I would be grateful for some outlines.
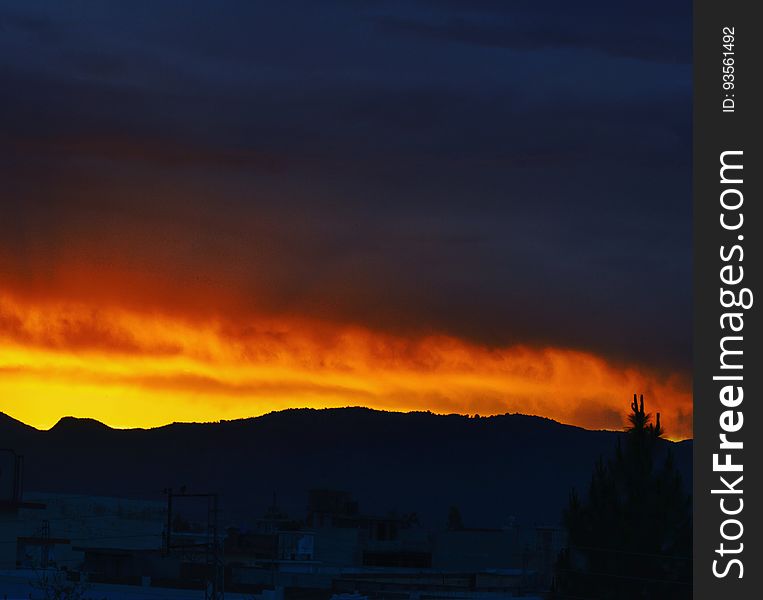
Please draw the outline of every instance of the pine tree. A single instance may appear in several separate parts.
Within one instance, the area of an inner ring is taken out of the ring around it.
[[[463,521],[460,510],[457,506],[451,506],[449,510],[447,524],[447,529],[451,531],[456,531],[464,529]]]
[[[644,408],[643,395],[639,399],[634,395],[629,421],[631,425],[618,441],[613,458],[606,462],[600,458],[595,465],[587,497],[583,500],[573,489],[563,518],[568,534],[568,544],[559,557],[552,595],[556,599],[582,597],[592,599],[633,600],[679,600],[691,597],[692,545],[691,498],[684,490],[670,450],[663,438],[664,434],[658,412],[654,423]]]

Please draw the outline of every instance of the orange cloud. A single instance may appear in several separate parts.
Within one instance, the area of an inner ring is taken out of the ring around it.
[[[514,412],[539,415],[587,428],[621,429],[632,392],[645,393],[651,410],[661,412],[670,438],[691,437],[692,395],[687,375],[658,373],[639,366],[609,363],[601,356],[566,348],[515,346],[490,348],[444,335],[405,337],[364,328],[287,316],[219,317],[181,316],[104,304],[97,308],[84,303],[22,299],[0,294],[0,409],[36,427],[49,427],[63,415],[90,416],[116,427],[153,427],[175,421],[203,421],[247,417],[294,406],[323,407],[359,405],[382,409],[491,414]]]

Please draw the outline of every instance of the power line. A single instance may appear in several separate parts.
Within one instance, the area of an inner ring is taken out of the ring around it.
[[[76,541],[80,542],[87,541],[91,541],[124,539],[147,538],[162,538],[164,534],[158,533],[147,533],[143,534],[119,535],[105,535],[97,537],[79,537],[65,538],[71,542]],[[18,543],[18,539],[14,540],[0,540],[0,544],[12,544],[16,545]]]
[[[671,555],[639,552],[609,548],[586,546],[569,546],[570,549],[588,550],[619,554],[624,554],[638,556],[683,560],[692,561],[692,557],[677,556]]]
[[[599,577],[607,577],[642,581],[654,583],[662,583],[687,586],[692,586],[691,582],[676,580],[670,580],[654,578],[648,578],[644,577],[602,572],[578,571],[571,569],[558,569],[558,570],[584,576],[590,577],[594,576]]]

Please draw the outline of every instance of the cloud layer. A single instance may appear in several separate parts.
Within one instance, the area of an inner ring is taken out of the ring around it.
[[[26,347],[63,357],[85,351],[139,355],[145,351],[139,334],[159,314],[166,323],[225,323],[218,344],[272,319],[289,324],[289,336],[320,330],[322,340],[352,329],[368,340],[449,340],[469,349],[470,368],[482,373],[492,352],[555,352],[602,361],[612,373],[638,372],[651,381],[689,380],[691,340],[691,245],[690,164],[691,24],[689,3],[623,2],[374,1],[227,3],[224,11],[207,2],[170,2],[141,6],[131,2],[9,2],[0,11],[0,132],[0,174],[4,183],[0,243],[0,289],[17,309],[0,315],[0,332],[16,352]],[[503,384],[484,394],[404,387],[411,400],[347,396],[343,402],[463,411],[481,404],[502,412],[511,393]],[[220,397],[263,397],[259,390],[288,383],[246,379],[237,383],[195,372],[182,384],[176,374],[145,374],[124,386],[139,385],[175,407],[176,387],[218,390]],[[30,326],[30,316],[45,306],[79,306],[69,329],[59,322],[48,335]],[[159,337],[150,352],[188,352],[173,336]],[[116,337],[114,313],[144,319]],[[300,379],[294,401],[315,389]],[[599,388],[589,398],[592,407],[605,406]],[[312,393],[337,402],[338,390]],[[99,378],[83,374],[85,388]],[[374,375],[371,363],[359,370]]]
[[[448,336],[400,337],[356,327],[341,327],[297,319],[259,317],[246,324],[219,319],[190,321],[156,313],[150,315],[103,307],[95,310],[86,305],[49,303],[33,306],[6,297],[0,300],[3,319],[0,323],[0,391],[11,414],[25,421],[45,428],[68,413],[86,414],[118,427],[155,426],[178,420],[202,420],[245,417],[294,406],[325,407],[360,405],[392,410],[498,414],[514,412],[547,416],[569,423],[596,428],[621,428],[631,390],[645,391],[654,410],[662,411],[673,438],[690,437],[691,396],[688,382],[679,373],[666,376],[644,369],[617,367],[592,354],[564,349],[517,346],[487,349]]]

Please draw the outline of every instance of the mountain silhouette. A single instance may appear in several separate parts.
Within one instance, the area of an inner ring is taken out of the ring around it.
[[[248,419],[210,423],[177,423],[152,429],[115,430],[91,419],[64,418],[49,430],[37,430],[0,413],[0,444],[25,456],[24,489],[29,491],[121,496],[160,499],[166,487],[197,492],[218,492],[228,520],[242,522],[261,515],[277,493],[279,507],[297,518],[304,514],[308,489],[319,488],[346,490],[355,496],[363,513],[416,512],[424,525],[444,526],[451,507],[458,507],[466,527],[499,527],[513,518],[522,523],[558,524],[572,486],[585,493],[590,480],[591,466],[600,456],[607,457],[614,452],[620,432],[586,430],[539,417],[515,414],[487,417],[388,412],[359,408],[334,409],[291,409]],[[671,448],[687,489],[692,485],[692,442],[664,442],[665,448]]]

